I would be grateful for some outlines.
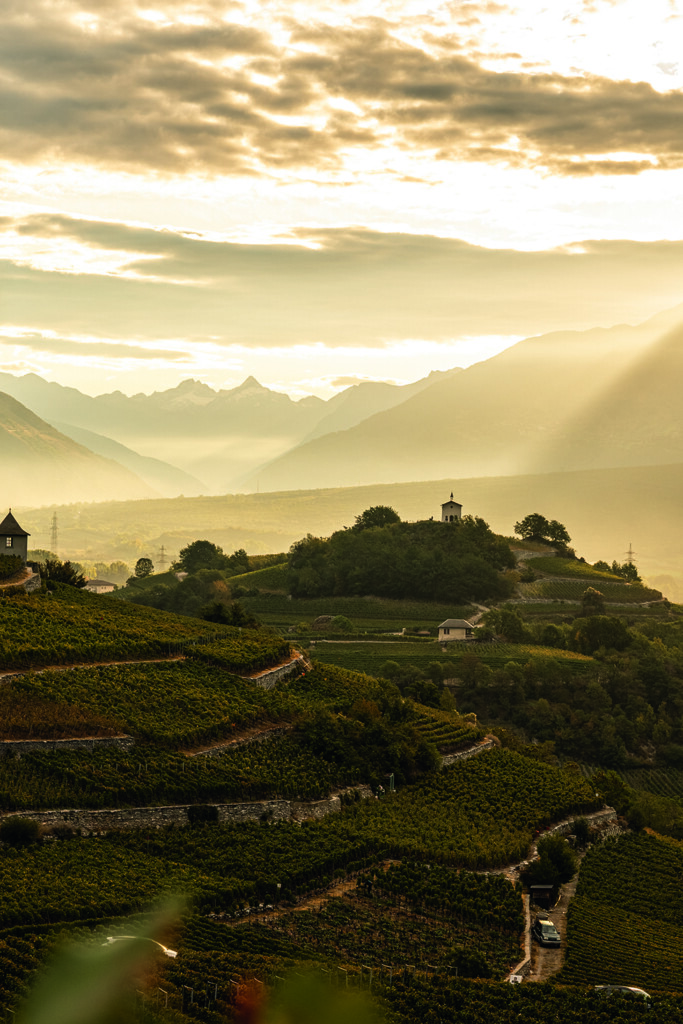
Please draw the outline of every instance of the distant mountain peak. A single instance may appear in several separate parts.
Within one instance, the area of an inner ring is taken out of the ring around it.
[[[249,390],[268,391],[269,389],[260,384],[253,375],[250,375],[239,385],[233,390],[234,393]]]

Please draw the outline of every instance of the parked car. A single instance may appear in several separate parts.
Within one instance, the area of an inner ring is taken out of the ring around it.
[[[177,957],[177,952],[170,949],[153,939],[127,935],[119,935],[115,936],[109,936],[103,946],[112,945],[117,942],[124,941],[143,941],[148,947],[152,946],[156,952],[162,953],[168,957],[173,958]]]
[[[644,990],[638,987],[633,986],[615,985],[596,985],[595,989],[597,993],[603,996],[609,996],[616,995],[630,999],[643,1001],[649,1006],[651,1002],[651,996]]]
[[[556,927],[550,919],[544,916],[540,916],[536,918],[531,929],[532,935],[536,938],[540,945],[550,947],[559,947],[561,940],[560,934]]]

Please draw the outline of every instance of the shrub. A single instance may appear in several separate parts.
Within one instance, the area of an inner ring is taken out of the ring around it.
[[[188,807],[188,819],[191,825],[202,824],[216,824],[218,821],[218,808],[213,805],[204,805],[199,804]]]
[[[21,846],[30,844],[38,839],[40,829],[38,823],[34,820],[17,816],[13,816],[5,820],[0,826],[0,840],[5,843],[12,846]]]

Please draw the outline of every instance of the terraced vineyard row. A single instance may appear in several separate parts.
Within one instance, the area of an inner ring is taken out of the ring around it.
[[[264,690],[227,672],[192,660],[181,662],[97,667],[28,675],[4,684],[0,704],[12,714],[0,722],[0,738],[33,738],[68,734],[68,724],[82,719],[110,733],[123,730],[155,744],[174,747],[211,742],[261,722],[293,721],[322,707],[345,712],[359,699],[382,699],[387,687],[365,676],[328,666],[291,678],[272,690]]]
[[[274,798],[312,800],[327,796],[334,786],[360,782],[356,769],[340,770],[292,742],[286,740],[261,743],[211,758],[195,758],[142,748],[125,751],[109,748],[91,751],[67,750],[24,754],[21,761],[9,758],[0,759],[0,809],[4,811],[66,807],[106,808],[210,802],[223,802]]]
[[[683,895],[680,882],[683,872],[683,846],[675,841],[640,833],[607,841],[589,851],[582,865],[577,892],[570,906],[568,922],[568,945],[565,965],[560,977],[567,983],[611,983],[674,991],[683,989],[683,966],[680,953],[683,942]]]
[[[662,594],[658,591],[641,586],[613,583],[600,580],[592,580],[578,581],[541,579],[534,582],[518,584],[519,593],[526,599],[538,599],[561,600],[580,602],[587,587],[591,586],[602,594],[608,604],[628,605],[634,602],[639,604],[661,600]]]
[[[185,618],[152,609],[143,609],[69,587],[62,587],[52,594],[40,593],[0,598],[0,668],[20,668],[149,657],[163,657],[188,645],[220,634],[231,635],[235,630],[197,619]]]
[[[484,730],[476,728],[466,724],[452,721],[455,716],[441,716],[435,711],[433,715],[423,714],[415,721],[415,726],[418,732],[427,742],[432,743],[442,752],[456,749],[462,746],[470,744],[483,736]]]
[[[671,768],[662,769],[650,768],[628,770],[620,769],[613,769],[626,785],[636,790],[653,793],[660,796],[683,800],[683,771]],[[582,772],[586,778],[590,778],[601,770],[588,766],[582,766]]]

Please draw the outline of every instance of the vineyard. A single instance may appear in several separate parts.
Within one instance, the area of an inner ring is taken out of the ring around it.
[[[505,750],[494,750],[484,756],[456,763],[436,774],[427,775],[415,785],[404,789],[393,798],[356,805],[349,814],[327,826],[350,836],[361,837],[384,848],[390,857],[414,859],[463,867],[472,870],[520,861],[525,857],[533,831],[576,811],[591,809],[596,805],[592,787],[576,772],[556,769]]]
[[[541,579],[534,582],[518,584],[518,591],[523,598],[531,600],[535,599],[558,600],[573,602],[580,602],[587,587],[592,586],[602,594],[607,604],[625,605],[661,601],[662,597],[661,592],[642,586],[629,585],[625,583],[612,583],[604,580],[582,581]]]
[[[642,769],[613,769],[626,785],[638,791],[646,792],[677,800],[683,804],[683,770],[671,768],[662,769],[652,768],[644,768]],[[587,766],[582,766],[582,771],[586,778],[590,778],[600,770]]]
[[[210,758],[188,758],[184,755],[138,749],[122,751],[110,748],[90,750],[65,750],[24,754],[21,761],[9,758],[0,759],[0,811],[64,807],[107,808],[211,802],[223,802],[277,798],[307,800],[324,798],[336,786],[360,782],[356,769],[341,771],[290,741],[271,740]]]
[[[284,662],[293,655],[289,642],[275,635],[246,630],[234,631],[233,635],[224,637],[217,641],[187,649],[188,656],[204,663],[238,673],[255,673]]]
[[[535,557],[527,563],[532,569],[546,574],[589,581],[603,581],[612,582],[623,585],[623,578],[611,572],[599,570],[584,562],[574,559],[551,557]]]
[[[0,717],[0,738],[62,738],[69,735],[108,735],[124,731],[156,746],[176,749],[228,738],[251,726],[298,721],[322,708],[347,714],[356,702],[367,699],[382,702],[393,693],[392,686],[363,675],[326,665],[290,678],[271,690],[264,690],[221,669],[191,659],[164,663],[116,665],[43,672],[13,679],[0,689],[0,706],[8,715]],[[403,703],[404,718],[414,721],[419,731],[429,733],[429,723],[438,719],[448,743],[457,743],[461,737],[477,738],[457,714],[415,707],[410,700]]]
[[[627,835],[617,840],[608,840],[590,851],[583,862],[576,895],[570,906],[568,921],[568,946],[562,980],[568,983],[592,984],[605,983],[634,985],[648,989],[682,991],[683,987],[683,966],[681,958],[683,943],[683,894],[681,886],[683,871],[683,846],[673,841],[641,833]]]
[[[196,619],[184,618],[152,609],[144,609],[59,585],[51,595],[41,593],[0,597],[0,668],[29,668],[41,666],[165,656],[190,644],[219,634],[229,635],[235,630]]]
[[[455,642],[448,645],[444,653],[436,642],[392,642],[388,641],[331,643],[318,641],[310,650],[316,661],[378,676],[387,661],[394,661],[401,665],[409,665],[425,671],[432,662],[447,661],[452,664],[452,674],[457,675],[458,661],[464,657],[475,657],[491,665],[502,667],[510,661],[525,662],[538,657],[550,657],[579,666],[591,663],[591,658],[574,652],[528,644]]]

